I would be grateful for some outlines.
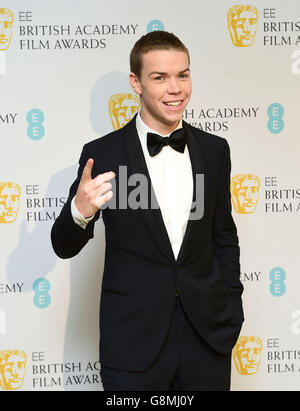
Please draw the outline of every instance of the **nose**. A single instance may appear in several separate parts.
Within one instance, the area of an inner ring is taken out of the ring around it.
[[[168,81],[168,88],[167,90],[169,94],[176,94],[180,93],[180,88],[178,80],[175,78],[170,78]]]

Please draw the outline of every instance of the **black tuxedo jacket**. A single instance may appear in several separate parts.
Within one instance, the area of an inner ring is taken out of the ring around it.
[[[77,178],[70,188],[69,198],[53,226],[51,234],[53,248],[60,258],[70,258],[76,255],[93,236],[95,222],[99,217],[99,212],[84,230],[72,220],[70,203],[76,193],[84,166],[89,158],[94,158],[92,177],[112,169],[116,175],[116,188],[113,199],[118,206],[114,209],[106,208],[101,211],[105,227],[106,247],[100,306],[100,360],[102,365],[112,368],[135,371],[146,369],[155,359],[159,352],[167,332],[175,302],[175,294],[178,293],[188,316],[200,335],[219,353],[230,353],[238,337],[243,320],[241,296],[243,289],[240,279],[239,248],[236,229],[231,213],[230,184],[230,151],[226,140],[199,130],[183,122],[187,135],[187,142],[193,173],[195,194],[196,174],[204,174],[204,216],[198,220],[189,220],[178,257],[175,259],[160,209],[150,209],[118,207],[120,193],[118,188],[119,176],[119,166],[127,166],[128,177],[137,173],[145,175],[149,184],[149,194],[153,189],[136,128],[135,118],[123,128],[86,144],[82,151]],[[128,187],[128,195],[136,186]]]

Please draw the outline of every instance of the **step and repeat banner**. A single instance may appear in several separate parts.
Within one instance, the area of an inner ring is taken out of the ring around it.
[[[244,286],[245,321],[232,357],[232,390],[300,390],[300,384],[300,177],[300,140],[299,129],[300,105],[300,0],[258,0],[241,4],[230,0],[190,1],[124,1],[74,0],[0,0],[0,243],[0,391],[29,390],[102,390],[98,357],[99,331],[98,327],[99,301],[105,244],[103,221],[97,221],[94,239],[72,260],[60,260],[53,252],[50,241],[50,230],[67,198],[69,186],[75,178],[82,146],[87,142],[125,125],[139,109],[139,100],[128,85],[129,53],[137,39],[150,30],[168,30],[178,35],[190,50],[193,96],[182,118],[195,127],[226,138],[231,148],[232,164],[231,188],[233,215],[238,228],[241,248],[241,280]]]

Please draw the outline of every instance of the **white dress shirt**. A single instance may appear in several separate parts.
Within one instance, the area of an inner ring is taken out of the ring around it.
[[[136,118],[136,127],[155,194],[157,200],[161,211],[163,220],[168,234],[175,258],[177,258],[182,242],[186,228],[192,202],[193,186],[192,170],[187,144],[183,153],[178,152],[169,146],[164,146],[158,154],[152,157],[149,154],[147,146],[147,132],[157,133],[156,131],[149,128],[142,120],[139,113]],[[76,207],[73,199],[71,205],[71,210],[74,221],[84,228],[93,217],[86,219],[79,212]],[[181,120],[177,128],[182,128],[182,122]],[[161,137],[168,137],[169,135]]]

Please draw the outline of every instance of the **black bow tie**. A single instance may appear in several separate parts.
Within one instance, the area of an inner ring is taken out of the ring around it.
[[[180,128],[171,133],[169,137],[163,137],[157,134],[153,133],[147,133],[147,145],[149,152],[150,156],[154,156],[159,153],[164,146],[169,145],[175,150],[179,152],[183,153],[185,148],[186,142],[186,134],[184,129]]]

